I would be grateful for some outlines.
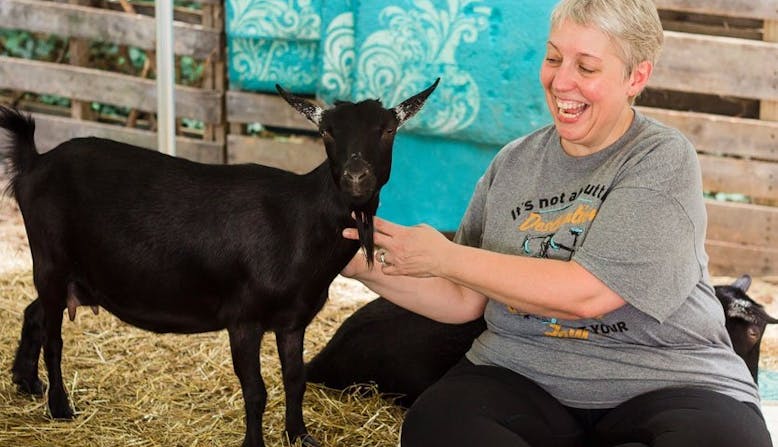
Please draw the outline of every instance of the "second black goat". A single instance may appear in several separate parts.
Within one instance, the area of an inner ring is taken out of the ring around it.
[[[380,392],[395,398],[398,404],[409,407],[421,393],[436,381],[464,355],[474,340],[487,328],[483,318],[459,325],[443,324],[413,313],[380,297],[361,307],[345,320],[328,343],[307,365],[307,375],[310,382],[323,384],[331,388],[342,389],[359,384],[375,384]],[[750,299],[746,292],[752,281],[748,275],[743,275],[730,285],[715,286],[715,291],[724,309],[727,329],[736,353],[745,361],[756,382],[757,378],[760,344],[766,325],[778,322],[767,314],[761,305]]]

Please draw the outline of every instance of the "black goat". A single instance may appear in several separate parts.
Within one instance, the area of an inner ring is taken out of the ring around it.
[[[776,324],[778,320],[767,314],[762,305],[752,300],[747,293],[752,281],[749,275],[743,274],[731,284],[715,286],[716,294],[724,309],[726,318],[726,327],[729,334],[735,351],[745,362],[755,382],[758,382],[758,367],[761,342],[767,324]]]
[[[460,359],[486,327],[483,317],[465,324],[453,325],[440,323],[413,313],[388,301],[381,296],[360,308],[345,320],[328,343],[306,366],[307,377],[310,382],[323,384],[332,388],[343,389],[353,385],[375,384],[380,392],[395,396],[398,404],[409,407],[421,393],[435,382]],[[763,307],[752,300],[745,294],[752,280],[748,275],[743,275],[731,285],[715,286],[715,291],[725,310],[727,329],[737,354],[744,360],[756,381],[760,344],[766,324],[778,322],[764,311]]]
[[[242,387],[246,416],[245,446],[263,446],[262,419],[267,395],[260,373],[259,347],[264,331],[275,331],[286,397],[286,435],[308,446],[318,446],[303,422],[302,403],[305,386],[302,354],[304,330],[326,301],[329,284],[362,245],[372,260],[372,218],[377,207],[379,190],[389,179],[394,131],[419,110],[438,82],[392,109],[385,109],[378,101],[342,102],[327,110],[277,88],[286,101],[320,128],[328,158],[310,173],[301,176],[260,165],[208,165],[195,163],[115,141],[96,138],[72,139],[41,155],[34,146],[34,121],[14,110],[0,106],[0,126],[10,133],[12,144],[3,152],[11,167],[11,189],[22,211],[33,260],[33,280],[39,296],[25,310],[21,338],[12,370],[13,380],[22,392],[43,395],[43,386],[38,377],[38,359],[42,348],[49,379],[48,406],[53,419],[70,419],[74,417],[63,383],[61,370],[63,310],[73,319],[78,306],[100,306],[129,324],[154,332],[195,333],[228,329],[234,370]],[[361,243],[341,238],[341,229],[354,225],[352,213],[356,214]]]
[[[346,319],[329,342],[306,366],[307,381],[323,384],[329,388],[343,389],[356,384],[376,384],[380,392],[394,396],[396,403],[408,408],[422,392],[441,377],[448,369],[461,359],[472,343],[487,327],[482,318],[460,325],[440,323],[409,311],[383,298],[379,297],[363,306]]]

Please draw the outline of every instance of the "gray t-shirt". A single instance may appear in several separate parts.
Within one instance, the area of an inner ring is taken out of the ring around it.
[[[466,355],[473,363],[504,366],[535,381],[565,405],[581,408],[610,408],[640,394],[665,387],[692,386],[714,390],[746,402],[759,403],[758,391],[742,359],[734,353],[726,329],[723,311],[710,284],[704,247],[706,220],[699,163],[693,145],[679,132],[637,113],[628,131],[612,145],[587,157],[571,157],[564,152],[554,126],[549,126],[508,144],[500,151],[480,181],[457,234],[457,242],[502,253],[576,261],[620,295],[628,304],[595,319],[565,320],[524,313],[491,299],[484,310],[488,327]]]

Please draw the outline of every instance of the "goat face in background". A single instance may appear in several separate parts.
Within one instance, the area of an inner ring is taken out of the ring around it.
[[[333,178],[345,201],[352,207],[356,219],[360,242],[371,265],[373,261],[373,217],[378,205],[378,194],[382,186],[387,183],[390,175],[394,137],[398,128],[419,111],[439,83],[438,78],[431,86],[391,109],[385,109],[378,100],[367,100],[354,104],[350,107],[336,107],[326,110],[307,100],[293,95],[276,85],[277,90],[284,99],[317,127],[324,143]],[[339,101],[336,105],[345,104]]]
[[[747,291],[751,284],[751,277],[747,275],[742,275],[730,285],[715,286],[716,295],[724,308],[726,320],[726,327],[731,339],[735,351],[746,363],[755,381],[758,381],[758,366],[761,341],[767,324],[778,323],[778,320],[768,315],[761,304],[755,302],[747,295]]]

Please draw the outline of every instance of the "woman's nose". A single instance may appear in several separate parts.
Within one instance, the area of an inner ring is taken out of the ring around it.
[[[574,68],[566,64],[562,64],[557,69],[554,74],[551,85],[554,90],[559,91],[568,91],[573,89],[576,85],[576,81]]]

